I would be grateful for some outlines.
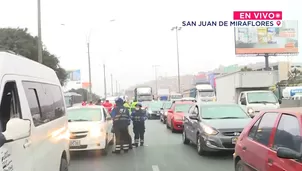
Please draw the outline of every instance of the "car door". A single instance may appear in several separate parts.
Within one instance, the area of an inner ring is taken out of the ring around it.
[[[192,127],[193,127],[191,132],[192,140],[194,143],[197,143],[197,133],[200,127],[200,119],[198,120],[192,120]],[[200,118],[200,114],[198,106],[194,106],[192,115],[194,115],[198,118]]]
[[[277,120],[279,113],[269,112],[271,113],[266,113],[261,117],[255,123],[251,128],[247,136],[249,137],[247,137],[242,140],[242,150],[243,154],[241,155],[242,159],[247,165],[253,169],[257,170],[261,170],[265,171],[267,165],[268,151],[271,147],[272,143],[272,132],[277,123]]]
[[[301,125],[297,117],[293,115],[289,114],[282,114],[274,135],[274,140],[272,148],[269,150],[267,166],[267,171],[291,171],[302,170],[302,165],[301,161],[299,161],[288,159],[283,159],[278,157],[276,152],[279,146],[280,147],[285,147],[295,151],[299,153],[301,153]]]
[[[106,132],[108,136],[108,139],[109,141],[112,140],[113,136],[113,133],[111,132],[113,124],[112,118],[111,117],[108,112],[108,111],[103,108],[103,114],[104,120],[106,127]]]
[[[193,128],[192,121],[189,117],[191,116],[189,115],[192,115],[194,107],[195,106],[191,106],[188,112],[188,115],[184,117],[184,130],[182,130],[186,132],[185,133],[188,139],[192,140],[192,130]]]
[[[11,118],[15,118],[30,119],[31,117],[30,113],[27,108],[27,102],[25,98],[24,92],[22,90],[22,85],[17,76],[7,75],[2,78],[0,88],[1,86],[1,96],[0,115],[0,119],[1,125],[0,126],[1,132],[5,132],[7,123]],[[28,171],[33,170],[33,164],[34,164],[32,155],[33,151],[33,147],[31,145],[31,136],[20,139],[12,141],[5,144],[0,148],[1,166],[0,170],[23,170]]]

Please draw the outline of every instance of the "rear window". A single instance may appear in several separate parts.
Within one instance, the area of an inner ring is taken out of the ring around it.
[[[81,108],[77,109],[71,109],[67,110],[67,113],[69,122],[78,121],[99,121],[103,119],[102,115],[103,117],[102,111],[101,109],[93,108]]]

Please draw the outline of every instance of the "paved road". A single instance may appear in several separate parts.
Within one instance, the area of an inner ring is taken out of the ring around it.
[[[181,139],[181,133],[175,133],[172,134],[170,130],[166,129],[166,126],[157,120],[148,120],[146,124],[146,146],[134,149],[128,153],[118,155],[110,153],[108,156],[102,156],[97,152],[84,152],[73,154],[71,162],[70,171],[87,171],[85,170],[94,171],[143,171],[183,171],[196,169],[204,171],[233,171],[234,169],[232,161],[232,153],[224,154],[214,154],[210,156],[203,157],[198,155],[194,146],[188,145],[183,145]]]

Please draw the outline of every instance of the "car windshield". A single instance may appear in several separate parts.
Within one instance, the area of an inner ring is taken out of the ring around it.
[[[166,102],[163,104],[163,108],[166,109],[170,109],[172,105],[172,102]]]
[[[67,110],[67,113],[69,122],[78,121],[98,121],[102,120],[102,110],[98,108],[81,108],[77,109],[71,109]]]
[[[212,97],[216,94],[215,93],[211,91],[212,92],[199,92],[199,96],[202,97]]]
[[[242,118],[249,118],[249,117],[243,110],[240,106],[236,105],[212,105],[208,106],[203,106],[201,109],[201,115],[203,119],[225,119]]]
[[[151,102],[148,107],[149,110],[156,111],[160,110],[161,106],[162,108],[163,102],[157,101],[155,102]]]
[[[189,108],[193,105],[191,104],[187,103],[189,104],[176,104],[175,106],[175,110],[173,110],[177,113],[178,112],[188,112]]]
[[[278,101],[276,97],[273,92],[249,92],[251,93],[247,93],[247,97],[248,103],[278,103]]]

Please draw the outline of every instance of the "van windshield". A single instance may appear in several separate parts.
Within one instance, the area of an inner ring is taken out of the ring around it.
[[[275,95],[271,92],[249,92],[251,93],[247,93],[247,98],[249,103],[278,103],[278,101]]]

